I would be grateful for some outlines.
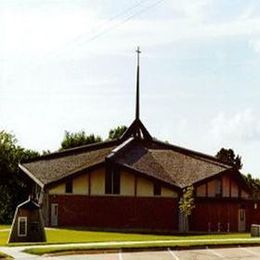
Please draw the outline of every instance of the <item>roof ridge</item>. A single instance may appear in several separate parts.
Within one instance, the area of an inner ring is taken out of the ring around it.
[[[163,165],[159,162],[158,161],[149,150],[148,148],[148,152],[154,160],[163,170],[164,174],[166,174],[167,175],[169,179],[171,179],[172,182],[174,182],[171,177],[172,177],[167,171]],[[179,186],[176,182],[175,185]]]
[[[133,137],[131,137],[129,138],[123,142],[121,143],[112,150],[110,154],[105,157],[108,159],[110,159],[115,156],[118,155],[126,149],[127,149],[128,146],[134,141],[135,141],[135,138]]]
[[[41,160],[45,160],[52,159],[73,154],[76,152],[80,152],[78,153],[89,151],[96,149],[108,148],[111,145],[117,144],[121,141],[118,139],[114,139],[116,140],[112,140],[101,142],[95,143],[79,146],[67,149],[60,151],[53,152],[49,154],[39,156],[32,159],[25,160],[20,162],[21,164],[23,163],[27,163],[36,161]]]

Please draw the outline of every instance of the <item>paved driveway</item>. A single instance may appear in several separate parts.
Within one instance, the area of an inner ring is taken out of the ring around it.
[[[160,251],[140,252],[136,252],[128,253],[124,252],[104,254],[91,254],[63,256],[47,258],[45,259],[55,259],[59,260],[66,259],[75,259],[98,260],[212,260],[223,259],[242,260],[240,259],[259,260],[260,258],[260,247],[237,247],[233,248],[210,249],[188,250],[168,250]]]

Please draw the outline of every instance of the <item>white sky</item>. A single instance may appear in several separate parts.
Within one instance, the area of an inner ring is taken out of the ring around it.
[[[46,1],[28,0],[0,0],[0,128],[12,132],[17,138],[22,146],[40,151],[49,149],[53,151],[58,149],[65,131],[75,131],[84,130],[88,133],[96,133],[106,139],[109,129],[119,125],[129,125],[134,118],[136,57],[134,50],[138,44],[143,52],[141,56],[141,119],[153,136],[185,147],[214,155],[221,147],[232,148],[242,156],[244,167],[242,171],[260,177],[259,153],[260,149],[260,72],[260,1],[255,0],[181,0],[165,0],[160,2],[155,0],[82,0]]]

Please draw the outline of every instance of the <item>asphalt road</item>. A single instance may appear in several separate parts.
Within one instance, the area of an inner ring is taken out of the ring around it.
[[[74,255],[62,256],[46,258],[44,259],[55,259],[59,260],[66,259],[75,259],[98,260],[211,260],[226,259],[239,260],[243,259],[248,260],[260,260],[260,247],[235,247],[233,248],[204,249],[192,250],[172,250],[141,252],[125,252],[102,254],[94,254]]]

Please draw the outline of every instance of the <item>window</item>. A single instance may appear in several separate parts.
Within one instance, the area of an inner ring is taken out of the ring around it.
[[[105,193],[108,194],[120,194],[120,174],[119,170],[114,168],[115,169],[109,169],[106,171],[105,184]]]
[[[222,195],[222,183],[221,179],[216,179],[215,184],[216,197],[221,197]]]
[[[154,196],[161,196],[161,185],[157,183],[154,183],[154,187],[153,190]]]
[[[27,217],[18,217],[18,235],[19,237],[23,237],[27,236]]]
[[[66,182],[65,188],[65,192],[68,193],[73,193],[73,187],[72,180],[70,180]]]

